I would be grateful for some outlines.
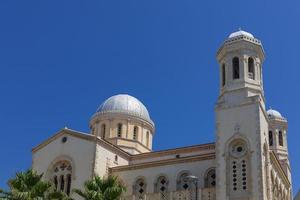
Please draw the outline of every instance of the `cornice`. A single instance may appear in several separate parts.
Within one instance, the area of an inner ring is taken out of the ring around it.
[[[140,153],[143,153],[141,151],[134,147],[126,146],[122,145],[118,145],[119,148],[123,150],[122,148],[135,150],[136,151]],[[133,157],[130,157],[130,161],[131,159]],[[124,149],[124,151],[125,151],[125,150]],[[131,154],[131,156],[132,156],[132,155]]]
[[[41,143],[32,149],[32,153],[34,153],[46,146],[58,138],[65,134],[93,142],[97,141],[96,142],[101,145],[126,158],[128,161],[133,160],[137,160],[147,158],[152,158],[159,157],[167,155],[178,154],[208,150],[214,150],[215,148],[215,143],[202,144],[198,145],[189,146],[170,149],[151,152],[132,155],[120,148],[120,147],[98,137],[82,132],[77,131],[70,129],[65,128],[63,129],[62,129],[56,133],[51,137],[45,140]]]
[[[68,135],[93,142],[95,141],[105,147],[124,157],[129,160],[131,155],[125,151],[121,149],[117,146],[112,144],[107,141],[103,140],[100,138],[93,135],[88,134],[70,129],[65,129],[67,128],[63,129],[62,129],[55,134],[51,137],[44,141],[40,144],[32,149],[32,153],[34,153],[39,150],[46,146],[58,138],[65,134]]]
[[[136,143],[137,144],[149,151],[151,152],[152,150],[140,142],[139,141],[125,138],[113,137],[111,138],[106,139],[109,140],[121,140],[133,143],[134,145]]]
[[[262,101],[261,103],[261,99],[259,95],[254,95],[256,96],[252,96],[245,98],[245,100],[244,101],[238,104],[228,105],[224,105],[224,101],[219,101],[221,99],[219,96],[218,101],[216,104],[215,107],[215,111],[218,110],[224,110],[233,108],[237,107],[241,107],[249,105],[258,103],[261,107]]]
[[[209,153],[207,154],[199,155],[195,156],[191,156],[178,158],[174,158],[165,160],[155,161],[142,163],[136,164],[131,164],[127,166],[120,166],[111,168],[111,173],[118,172],[133,170],[148,168],[160,166],[177,164],[182,163],[194,162],[206,160],[211,160],[215,159],[215,153]]]
[[[236,37],[227,39],[223,42],[221,46],[218,50],[216,54],[217,59],[220,60],[223,56],[223,51],[228,49],[230,48],[234,48],[235,46],[244,46],[241,48],[248,48],[252,45],[254,48],[258,48],[262,51],[260,52],[259,53],[261,58],[264,59],[265,54],[261,41],[255,38],[251,38],[246,36],[240,36]],[[237,48],[239,47],[235,47]],[[245,45],[246,44],[248,45]]]
[[[158,151],[151,152],[134,155],[132,156],[131,160],[136,160],[152,158],[164,156],[168,155],[172,155],[186,153],[201,151],[208,150],[215,150],[215,143],[210,143],[206,144],[194,145],[192,146],[182,147],[170,149]]]
[[[93,141],[95,136],[81,132],[72,130],[70,129],[65,128],[60,130],[59,131],[49,138],[45,140],[41,143],[32,149],[32,153],[33,153],[44,147],[64,134],[68,134],[73,136],[76,137],[87,140],[92,141]]]
[[[278,119],[268,118],[269,124],[269,126],[273,127],[277,127],[278,125],[284,128],[285,129],[289,128],[288,127],[288,123],[287,120]]]

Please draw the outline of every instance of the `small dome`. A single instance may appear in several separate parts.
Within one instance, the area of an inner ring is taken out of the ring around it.
[[[109,113],[117,113],[126,114],[141,118],[142,119],[154,125],[152,120],[151,119],[148,111],[144,104],[134,97],[126,94],[120,94],[111,97],[104,101],[99,107],[96,112],[96,114]]]
[[[284,119],[284,117],[280,114],[281,113],[277,111],[272,109],[269,109],[267,112],[267,113],[270,119],[271,118],[275,118]]]
[[[254,37],[251,33],[241,30],[239,30],[239,31],[231,33],[229,36],[229,38],[231,38],[243,35],[251,38],[255,38]]]

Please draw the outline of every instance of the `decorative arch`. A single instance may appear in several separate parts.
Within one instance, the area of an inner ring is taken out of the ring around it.
[[[135,181],[133,185],[133,194],[135,195],[136,199],[141,200],[139,199],[144,199],[144,197],[147,192],[147,185],[145,177],[141,176],[140,176],[136,178]]]
[[[169,184],[169,180],[165,174],[161,174],[156,177],[154,185],[154,189],[157,194],[158,192],[161,199],[165,199],[168,198],[168,193],[169,187],[168,189]]]
[[[60,156],[53,160],[49,166],[47,172],[47,179],[51,181],[54,185],[56,190],[64,192],[68,195],[70,194],[71,190],[72,181],[74,178],[74,165],[71,158],[68,156]]]
[[[250,165],[251,167],[250,150],[251,152],[250,144],[247,138],[243,134],[237,133],[230,138],[226,144],[225,150],[226,149],[225,154],[227,158],[226,172],[227,174],[227,183],[230,196],[235,196],[238,194],[243,198],[247,198],[250,193],[250,186],[251,170]]]
[[[154,185],[160,177],[165,177],[167,180],[169,184],[169,179],[167,175],[164,173],[159,173],[159,174],[155,176],[155,178],[153,182]]]
[[[68,163],[71,163],[72,167],[72,179],[75,180],[76,178],[76,168],[74,160],[70,156],[66,155],[61,155],[55,158],[55,159],[51,161],[47,169],[47,171],[45,175],[46,179],[49,180],[51,179],[51,170],[53,169],[54,165],[60,161],[64,161],[63,160],[70,162]]]
[[[251,148],[251,146],[250,142],[246,136],[239,132],[236,133],[230,138],[228,140],[225,144],[225,155],[228,156],[229,156],[229,148],[230,144],[233,144],[231,143],[238,140],[243,141],[246,143],[250,153]]]
[[[207,188],[215,187],[216,183],[216,171],[215,167],[210,167],[212,168],[207,169],[204,176],[204,187]]]
[[[188,181],[186,177],[190,175],[191,174],[190,171],[185,170],[183,171],[182,171],[178,174],[176,184],[177,182],[177,190],[186,190],[190,189],[191,185],[189,181]]]

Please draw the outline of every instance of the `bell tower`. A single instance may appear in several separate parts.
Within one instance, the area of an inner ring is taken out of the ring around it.
[[[281,113],[273,109],[269,109],[267,112],[269,120],[269,130],[268,134],[269,140],[269,148],[274,152],[278,159],[282,167],[290,182],[292,181],[291,178],[291,174],[289,158],[288,149],[287,135],[288,123],[287,119],[281,115]]]
[[[264,51],[261,42],[257,39],[251,34],[247,32],[240,30],[240,31],[232,33],[226,41],[223,44],[217,53],[217,59],[219,63],[220,67],[220,99],[222,102],[222,99],[235,94],[240,97],[245,96],[253,96],[258,95],[264,100],[263,84],[262,77],[262,63],[264,60]]]
[[[224,42],[217,53],[217,58],[220,70],[220,92],[215,109],[216,115],[216,133],[217,137],[216,148],[216,154],[217,166],[216,170],[217,176],[217,200],[268,200],[266,173],[266,168],[263,155],[267,155],[268,149],[269,148],[267,139],[268,129],[268,120],[265,109],[265,102],[263,86],[262,69],[262,64],[264,60],[264,51],[261,42],[250,33],[240,30],[231,34]]]

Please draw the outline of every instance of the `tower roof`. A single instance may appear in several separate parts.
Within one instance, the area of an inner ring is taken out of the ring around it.
[[[257,50],[259,54],[259,56],[262,62],[264,59],[264,52],[262,44],[260,40],[255,37],[254,36],[254,35],[246,31],[239,29],[240,30],[231,33],[225,40],[217,52],[217,59],[219,60],[223,58],[224,54],[229,51],[234,51],[238,49],[245,48],[249,48],[253,49],[253,48]]]
[[[239,30],[239,31],[234,32],[230,34],[228,38],[231,38],[239,36],[247,36],[251,38],[255,38],[251,33],[244,31],[240,29]]]
[[[281,114],[279,111],[273,109],[269,109],[267,112],[269,118],[272,119],[285,119]]]

